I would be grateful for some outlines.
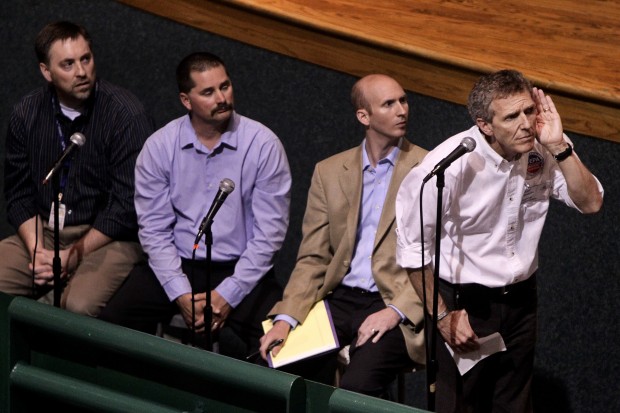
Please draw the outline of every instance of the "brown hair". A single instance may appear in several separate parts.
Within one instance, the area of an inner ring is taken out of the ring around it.
[[[55,41],[70,39],[75,40],[81,36],[87,41],[89,46],[92,50],[91,38],[87,31],[83,26],[67,21],[59,21],[46,25],[38,34],[35,41],[35,52],[39,63],[49,64],[49,52],[52,45]]]
[[[494,114],[490,109],[490,105],[494,100],[504,98],[526,91],[532,94],[532,84],[519,71],[507,69],[505,69],[481,77],[475,84],[469,95],[467,107],[471,117],[475,123],[480,118],[487,122],[492,121]]]
[[[192,71],[202,72],[212,68],[222,66],[227,73],[224,62],[216,55],[206,52],[196,52],[187,56],[181,61],[177,67],[176,74],[178,88],[180,93],[188,93],[195,85],[190,75]]]

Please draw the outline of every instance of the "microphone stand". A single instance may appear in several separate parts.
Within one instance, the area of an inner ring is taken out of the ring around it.
[[[206,304],[203,313],[205,329],[206,350],[212,351],[211,324],[213,318],[211,304],[211,264],[212,260],[211,255],[211,248],[213,241],[211,226],[212,222],[205,222],[204,231],[198,235],[195,241],[192,256],[193,260],[203,234],[205,235],[206,255]],[[192,266],[191,284],[192,292],[191,302],[192,304],[192,322],[191,337],[192,345],[194,345],[195,335],[195,286]]]
[[[427,398],[428,407],[429,411],[435,411],[435,402],[436,380],[438,365],[436,356],[437,327],[439,288],[439,275],[440,253],[441,222],[442,212],[442,195],[445,184],[445,180],[444,171],[442,170],[436,173],[436,185],[438,189],[437,200],[435,246],[435,260],[433,282],[433,302],[431,327],[430,336],[430,349],[429,364],[427,368],[428,391]]]
[[[212,269],[211,266],[212,262],[211,253],[213,238],[211,228],[211,222],[209,222],[205,229],[206,259],[206,304],[204,312],[206,349],[211,352],[213,348],[212,343],[212,338],[211,325],[213,317],[211,303],[211,273]]]
[[[53,288],[54,294],[54,307],[60,307],[60,302],[62,291],[60,278],[62,269],[60,256],[59,225],[60,218],[59,217],[59,206],[60,202],[59,198],[60,188],[59,176],[56,173],[53,177],[53,190],[54,218],[54,254],[52,267],[53,271],[53,280],[54,284]]]

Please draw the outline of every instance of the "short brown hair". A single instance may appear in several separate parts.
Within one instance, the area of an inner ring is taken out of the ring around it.
[[[55,41],[70,39],[75,40],[80,36],[84,38],[87,42],[92,51],[91,37],[83,26],[67,21],[59,21],[46,25],[38,34],[35,41],[35,51],[39,63],[49,64],[49,52],[52,45]]]
[[[489,108],[493,100],[505,98],[525,91],[532,93],[532,84],[517,70],[504,69],[493,73],[482,76],[475,84],[469,95],[467,107],[470,115],[475,123],[480,118],[487,122],[492,121],[494,115]]]
[[[212,68],[222,66],[227,73],[224,62],[217,56],[211,53],[205,52],[196,52],[185,57],[179,64],[176,71],[177,83],[179,92],[184,93],[188,93],[195,85],[195,84],[190,75],[192,71],[202,72]]]

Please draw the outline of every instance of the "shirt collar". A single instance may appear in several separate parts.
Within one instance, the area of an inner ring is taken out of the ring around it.
[[[403,138],[400,138],[397,146],[391,150],[389,154],[383,159],[379,160],[379,164],[386,162],[389,162],[393,166],[394,166],[399,153]],[[364,171],[372,167],[369,158],[366,148],[366,138],[362,143],[362,157],[363,155],[362,164],[362,170]]]
[[[508,164],[514,163],[518,163],[518,157],[512,161],[508,161],[496,152],[487,141],[485,136],[480,130],[477,126],[472,127],[470,136],[474,138],[476,142],[476,151],[480,152],[484,157],[488,159],[492,162],[499,168],[501,164],[505,162]]]
[[[241,119],[240,115],[233,111],[227,128],[222,135],[220,139],[220,143],[216,146],[216,148],[223,145],[231,148],[232,149],[236,149],[238,145],[238,131]],[[202,148],[204,147],[198,140],[195,132],[192,126],[189,114],[187,114],[181,126],[180,141],[180,145],[183,150],[191,147]]]

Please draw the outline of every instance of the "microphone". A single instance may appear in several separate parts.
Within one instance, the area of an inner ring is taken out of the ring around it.
[[[196,245],[198,244],[208,226],[212,223],[214,217],[225,200],[230,193],[234,190],[235,186],[234,182],[228,178],[224,178],[220,183],[219,189],[213,202],[207,214],[202,221],[200,225],[199,230],[194,243]]]
[[[453,162],[462,156],[466,153],[473,151],[476,146],[476,143],[474,139],[470,137],[464,137],[458,147],[454,149],[451,153],[439,162],[433,169],[423,180],[424,183],[439,173],[444,171]]]
[[[46,176],[42,182],[43,186],[47,184],[54,174],[56,174],[63,164],[71,155],[75,148],[83,146],[85,142],[86,138],[82,133],[77,132],[72,134],[70,138],[71,143],[64,151],[60,157]]]

